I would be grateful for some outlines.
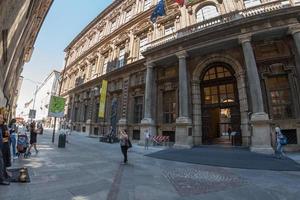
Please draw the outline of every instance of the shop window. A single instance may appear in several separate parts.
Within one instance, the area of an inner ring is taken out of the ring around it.
[[[133,135],[132,140],[140,140],[140,130],[133,130]]]
[[[297,132],[296,129],[283,129],[282,131],[281,129],[283,136],[284,134],[287,138],[288,144],[298,144],[297,136]]]
[[[137,96],[139,97],[134,97],[134,123],[140,123],[143,117],[143,97],[141,96]]]
[[[219,13],[216,7],[217,6],[212,5],[208,5],[206,6],[205,6],[199,9],[196,13],[196,18],[197,22],[201,22],[215,17],[219,16]]]
[[[176,119],[176,100],[175,91],[167,91],[169,92],[164,92],[163,97],[163,122],[166,123],[174,123]]]
[[[267,81],[267,85],[269,94],[269,102],[272,115],[273,120],[274,119],[281,119],[292,118],[293,116],[292,109],[292,105],[291,92],[287,75],[277,75],[279,76],[274,76],[268,77]]]

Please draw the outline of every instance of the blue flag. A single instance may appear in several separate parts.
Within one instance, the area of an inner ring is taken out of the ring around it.
[[[162,16],[165,15],[165,9],[164,0],[160,0],[158,4],[156,6],[150,18],[150,19],[154,24],[156,21],[158,16]]]

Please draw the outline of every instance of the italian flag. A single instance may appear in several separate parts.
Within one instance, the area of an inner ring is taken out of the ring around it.
[[[194,1],[192,0],[175,0],[177,4],[178,3],[181,7],[182,6],[186,3],[190,3]]]

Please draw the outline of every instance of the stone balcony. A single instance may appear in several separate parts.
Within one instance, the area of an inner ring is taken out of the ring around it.
[[[295,4],[293,0],[276,0],[278,1],[273,1],[249,8],[232,12],[209,19],[192,25],[179,30],[178,31],[154,40],[146,45],[147,46],[143,52],[145,52],[165,44],[182,38],[195,33],[203,31],[209,28],[215,27],[236,21],[251,18],[259,15],[263,15],[274,11],[291,7],[300,6],[300,4]]]

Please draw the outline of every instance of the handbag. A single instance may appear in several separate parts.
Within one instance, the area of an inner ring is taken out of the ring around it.
[[[280,144],[282,145],[286,145],[288,143],[287,138],[287,137],[283,135],[280,139]]]
[[[128,138],[128,148],[132,148],[132,144],[130,140]]]

